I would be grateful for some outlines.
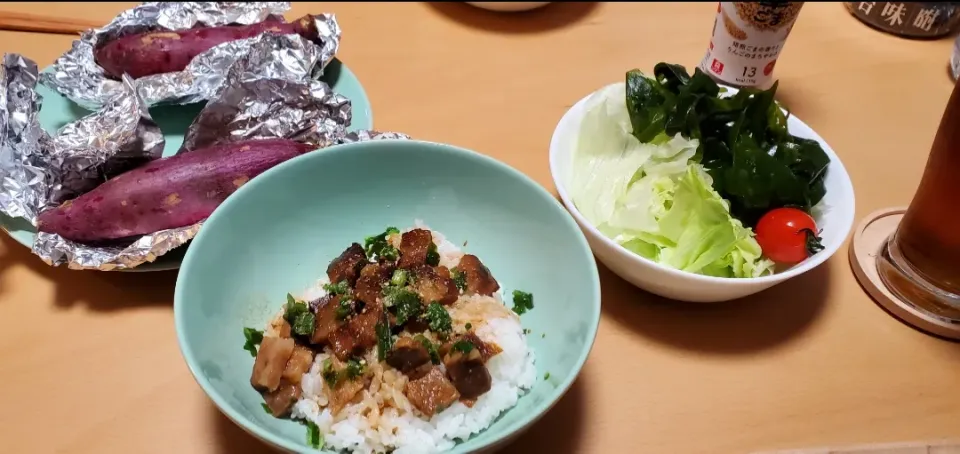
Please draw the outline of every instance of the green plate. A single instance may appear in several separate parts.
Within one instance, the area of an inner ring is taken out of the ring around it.
[[[360,82],[347,66],[335,58],[327,67],[322,78],[338,93],[352,100],[352,119],[350,131],[372,129],[373,120],[370,102]],[[163,132],[166,141],[163,156],[173,155],[181,146],[186,130],[203,107],[203,103],[181,106],[164,106],[150,109],[150,113]],[[38,84],[37,91],[43,98],[43,102],[39,117],[40,124],[46,131],[52,134],[65,125],[81,118],[91,112],[45,86]],[[31,249],[37,232],[35,227],[22,219],[12,219],[0,213],[0,227],[17,241]],[[184,252],[182,247],[158,258],[154,263],[146,263],[128,271],[159,271],[179,268]]]
[[[492,158],[452,146],[398,139],[334,146],[321,153],[306,154],[272,168],[234,193],[212,214],[188,250],[177,279],[174,305],[175,325],[180,349],[195,379],[221,411],[248,432],[274,446],[290,451],[315,452],[305,444],[305,427],[296,422],[273,418],[261,408],[262,399],[249,383],[254,358],[244,349],[243,327],[262,328],[282,306],[287,292],[298,292],[325,275],[326,265],[349,245],[392,226],[404,229],[419,219],[471,253],[477,255],[497,278],[506,296],[516,289],[532,292],[535,308],[521,317],[524,327],[532,330],[527,339],[536,356],[537,379],[533,388],[486,430],[453,448],[452,453],[463,453],[500,446],[536,421],[562,396],[576,378],[593,345],[600,316],[600,290],[597,266],[585,238],[571,217],[550,193],[520,172]]]

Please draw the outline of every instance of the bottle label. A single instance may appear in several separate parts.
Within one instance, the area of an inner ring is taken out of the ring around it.
[[[700,69],[727,84],[746,87],[767,87],[773,82],[772,73],[780,53],[801,9],[803,2],[719,2],[713,32],[706,55],[700,64]]]

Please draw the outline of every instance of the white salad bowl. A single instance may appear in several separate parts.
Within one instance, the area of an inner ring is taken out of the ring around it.
[[[825,181],[826,195],[816,208],[814,217],[821,232],[823,250],[791,268],[766,276],[751,278],[730,278],[707,276],[679,270],[653,261],[634,253],[604,235],[578,210],[568,189],[574,172],[573,163],[581,126],[592,93],[579,101],[565,113],[556,127],[551,141],[549,154],[551,174],[561,199],[584,233],[596,257],[617,275],[641,289],[671,299],[692,302],[718,302],[736,299],[759,292],[816,268],[832,256],[844,242],[852,229],[855,207],[855,199],[851,180],[839,158],[827,143],[807,125],[793,115],[789,116],[788,129],[791,134],[818,142],[830,160]],[[620,82],[601,89],[595,93],[624,84]],[[732,93],[736,90],[727,88]]]

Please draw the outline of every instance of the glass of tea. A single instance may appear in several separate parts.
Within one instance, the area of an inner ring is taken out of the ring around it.
[[[931,149],[919,187],[897,229],[886,241],[877,260],[877,271],[886,288],[905,302],[939,316],[960,321],[960,203],[960,111],[960,84],[955,84]]]

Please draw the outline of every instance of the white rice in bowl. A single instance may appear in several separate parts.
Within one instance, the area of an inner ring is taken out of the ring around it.
[[[448,310],[456,332],[463,332],[469,322],[478,337],[485,342],[496,344],[503,350],[485,364],[492,378],[490,390],[479,397],[471,408],[458,401],[426,421],[407,399],[403,391],[408,379],[404,374],[378,361],[376,348],[369,351],[365,358],[373,376],[370,386],[363,391],[359,401],[348,405],[335,416],[328,407],[327,388],[321,375],[323,364],[331,355],[327,353],[318,353],[311,368],[301,380],[302,395],[292,409],[291,418],[315,423],[323,436],[323,449],[362,453],[377,453],[392,452],[396,454],[431,453],[445,451],[489,427],[498,416],[515,405],[521,396],[533,386],[536,379],[535,355],[528,345],[519,317],[503,303],[502,289],[492,296],[462,295]],[[439,233],[431,230],[440,258],[440,265],[452,268],[458,264],[464,253]],[[315,300],[327,294],[322,286],[328,282],[324,279],[295,296],[306,301]],[[276,335],[274,320],[266,330],[266,336]],[[399,246],[400,234],[387,238],[395,247]],[[418,220],[415,228],[430,229]]]

